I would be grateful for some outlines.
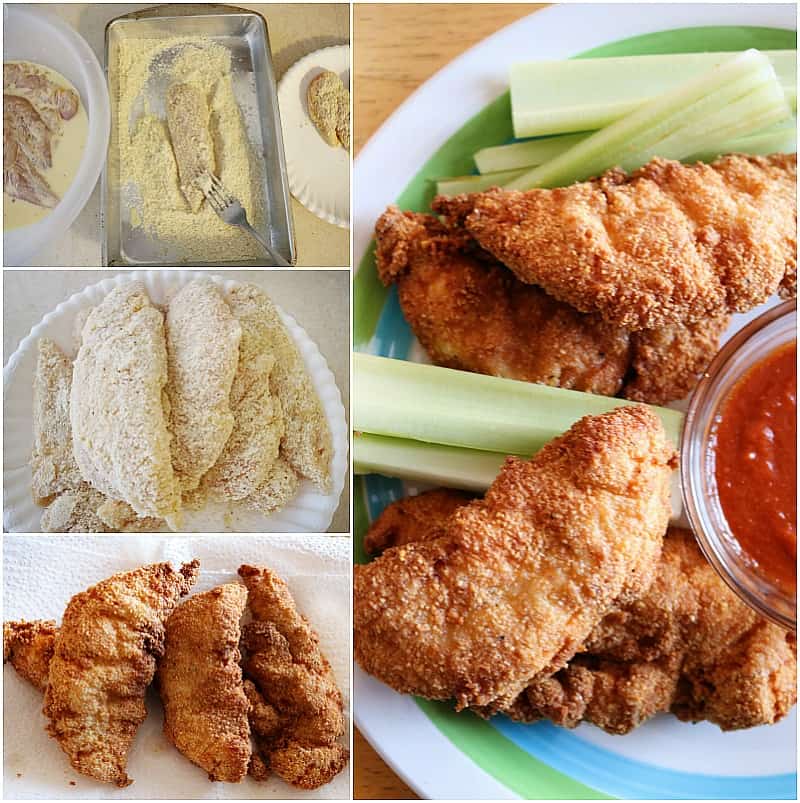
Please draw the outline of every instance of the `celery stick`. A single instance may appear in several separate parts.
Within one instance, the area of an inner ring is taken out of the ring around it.
[[[481,173],[530,169],[544,162],[539,155],[545,151],[537,147],[547,142],[549,158],[553,158],[581,140],[586,139],[594,132],[587,132],[582,134],[551,137],[534,140],[517,142],[506,145],[483,149],[475,154],[476,165]],[[706,143],[701,150],[687,157],[686,161],[712,161],[721,154],[738,152],[759,155],[777,152],[791,153],[796,151],[796,135],[797,121],[795,116],[785,121],[772,125],[757,133],[738,137],[717,145]]]
[[[584,415],[601,413],[629,403],[623,400],[535,384],[357,353],[354,357],[355,402],[353,406],[353,426],[355,431],[506,454],[533,454],[547,442],[563,432]],[[673,443],[677,446],[683,415],[677,411],[654,407]]]
[[[694,121],[635,154],[628,154],[620,160],[620,166],[627,170],[634,170],[646,163],[655,155],[665,158],[683,159],[699,142],[713,148],[715,143],[722,143],[775,124],[785,119],[788,110],[781,89],[775,84],[766,84],[730,103],[718,112]]]
[[[683,54],[534,62],[514,65],[510,72],[512,114],[515,136],[519,138],[593,130],[604,127],[628,114],[661,94],[733,57],[735,53],[696,53]],[[797,104],[796,75],[796,50],[764,51],[773,65],[793,111]]]
[[[506,456],[496,452],[485,452],[403,439],[386,437],[356,432],[353,441],[353,456],[354,474],[376,473],[408,480],[479,492],[485,491],[494,480]]]
[[[452,196],[464,193],[480,192],[496,186],[501,186],[523,174],[524,170],[518,169],[482,174],[440,179],[436,183],[437,195]]]
[[[674,88],[641,107],[637,111],[599,131],[548,162],[535,168],[507,184],[506,188],[526,190],[536,187],[562,186],[600,174],[607,168],[623,163],[633,155],[649,152],[653,155],[652,146],[685,126],[693,125],[705,117],[717,113],[726,106],[758,88],[777,81],[769,60],[758,51],[749,50]],[[685,156],[703,146],[703,142],[689,139],[685,142]],[[790,113],[784,98],[782,102],[786,118]],[[752,133],[760,127],[755,124]]]
[[[797,118],[793,117],[787,121],[770,127],[757,133],[730,140],[715,148],[713,143],[706,143],[703,148],[685,159],[685,161],[713,161],[721,155],[731,153],[743,153],[753,155],[767,155],[773,153],[796,153],[796,146]]]
[[[353,443],[353,463],[355,475],[375,473],[408,481],[482,493],[492,484],[504,462],[505,455],[495,452],[486,452],[355,432]],[[671,495],[672,523],[685,527],[689,524],[682,518],[682,501],[679,471],[672,476]]]
[[[543,164],[589,136],[590,132],[548,137],[501,146],[491,147],[482,149],[474,154],[475,165],[481,174],[524,168]]]

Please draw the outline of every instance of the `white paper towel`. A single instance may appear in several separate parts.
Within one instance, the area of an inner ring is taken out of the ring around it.
[[[203,592],[219,584],[238,580],[237,569],[243,563],[269,566],[286,580],[299,608],[319,634],[322,649],[330,661],[344,697],[347,722],[346,744],[350,738],[350,541],[349,537],[301,535],[164,536],[112,535],[82,536],[8,536],[3,537],[3,620],[51,618],[59,621],[70,596],[111,575],[153,562],[170,561],[175,565],[196,558],[200,560],[200,576],[191,593]],[[24,681],[8,665],[4,667],[3,710],[4,740],[4,799],[348,799],[350,795],[350,765],[329,784],[314,792],[300,792],[274,776],[262,784],[248,778],[239,784],[211,783],[204,772],[180,754],[162,733],[163,713],[158,694],[152,686],[147,697],[148,717],[139,729],[129,756],[128,771],[135,783],[124,789],[97,782],[75,772],[55,741],[46,734],[41,693]]]

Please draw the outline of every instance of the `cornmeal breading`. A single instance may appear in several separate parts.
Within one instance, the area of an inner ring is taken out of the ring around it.
[[[43,692],[48,682],[49,665],[53,655],[57,628],[55,621],[49,620],[3,622],[3,662],[10,662],[19,675],[38,689]]]
[[[285,328],[275,307],[267,295],[256,286],[247,285],[230,290],[228,300],[240,321],[243,314],[256,319],[275,361],[268,380],[271,392],[279,401],[282,409],[285,429],[280,444],[281,455],[297,473],[311,480],[323,491],[327,491],[330,485],[331,436],[323,409],[298,350]]]
[[[58,495],[44,511],[41,518],[40,526],[42,532],[75,532],[79,533],[98,532],[109,532],[116,528],[108,524],[98,515],[98,510],[107,500],[104,495],[90,486],[86,483],[81,483],[77,488],[68,490]]]
[[[172,465],[184,491],[197,488],[203,475],[216,463],[234,427],[234,417],[231,407],[231,388],[239,361],[240,325],[212,282],[201,280],[194,280],[181,289],[169,302],[165,320],[169,381],[167,388],[170,404],[169,420],[172,437]]]
[[[164,654],[158,664],[159,689],[164,706],[164,732],[181,753],[208,773],[209,780],[236,783],[246,776],[251,753],[248,713],[249,705],[244,692],[239,647],[241,633],[240,622],[247,600],[247,590],[242,584],[230,583],[191,597],[174,611],[167,621]]]
[[[133,509],[125,502],[104,498],[103,502],[96,510],[96,515],[111,531],[126,532],[160,532],[168,530],[166,523],[162,519],[151,517],[139,517]]]
[[[69,414],[69,403],[72,380],[72,364],[53,341],[46,338],[40,338],[38,342],[38,356],[33,391],[33,427],[34,445],[31,460],[33,497],[36,504],[46,504],[58,494],[81,485],[83,481],[72,453],[72,433]]]
[[[247,505],[265,515],[269,515],[287,504],[295,495],[299,486],[299,478],[297,474],[285,460],[280,455],[269,471],[264,481],[246,500]]]
[[[210,113],[205,93],[196,85],[188,83],[176,83],[169,87],[166,100],[167,122],[180,180],[181,189],[194,213],[198,211],[204,199],[204,194],[197,182],[199,177],[205,172],[216,174],[212,137],[209,129]]]
[[[153,306],[141,282],[132,282],[115,289],[90,313],[82,333],[83,341],[75,361],[70,411],[75,459],[84,478],[111,498],[125,501],[141,516],[163,517],[174,530],[180,523],[180,488],[171,464],[170,441],[162,399],[167,381],[167,358],[162,314]]]
[[[270,329],[257,306],[251,303],[248,295],[237,290],[226,294],[231,311],[241,326],[241,335],[238,364],[230,393],[230,406],[234,416],[233,429],[216,463],[208,472],[203,481],[204,487],[234,500],[242,500],[254,493],[266,479],[277,458],[284,429],[284,419],[279,398],[270,390],[270,376],[275,368],[276,356],[273,348]]]
[[[123,787],[132,783],[126,772],[127,756],[138,728],[146,716],[145,693],[154,676],[157,658],[163,651],[165,621],[196,580],[199,563],[194,561],[175,571],[167,563],[155,564],[115,575],[72,597],[65,611],[56,639],[44,704],[44,714],[49,719],[48,732],[55,738],[78,773]]]
[[[498,190],[434,200],[433,209],[466,228],[477,241],[516,274],[521,281],[538,285],[554,297],[584,312],[597,312],[609,322],[635,330],[749,310],[779,290],[790,292],[796,271],[796,155],[775,154],[766,157],[731,154],[709,164],[688,164],[657,158],[630,175],[616,169],[595,180],[555,189],[536,189],[526,192]]]

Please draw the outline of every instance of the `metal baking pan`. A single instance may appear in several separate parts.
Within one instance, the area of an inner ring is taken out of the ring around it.
[[[266,21],[260,14],[231,6],[211,4],[172,4],[149,8],[116,18],[107,24],[105,34],[105,68],[112,104],[119,93],[116,71],[118,43],[124,38],[162,39],[177,36],[205,36],[231,50],[234,91],[247,125],[248,136],[257,154],[263,154],[265,219],[260,232],[290,264],[296,261],[293,224],[275,79]],[[103,215],[103,265],[108,266],[143,266],[203,265],[270,266],[269,258],[251,261],[200,263],[187,261],[178,253],[168,253],[165,263],[164,246],[131,225],[130,211],[121,196],[119,155],[115,151],[114,115],[112,115],[112,136],[102,180]],[[157,87],[147,99],[153,109],[163,109],[166,87]]]

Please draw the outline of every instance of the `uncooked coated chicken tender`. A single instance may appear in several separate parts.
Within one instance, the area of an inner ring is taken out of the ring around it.
[[[217,289],[209,280],[194,280],[181,289],[168,304],[165,325],[168,361],[170,413],[169,418],[172,437],[172,464],[183,490],[196,489],[203,475],[216,463],[234,427],[234,418],[230,402],[231,388],[238,365],[241,327]]]
[[[167,378],[167,357],[162,314],[152,305],[142,282],[132,282],[113,290],[89,315],[82,333],[82,344],[74,364],[70,411],[75,459],[84,478],[110,498],[126,501],[140,516],[163,517],[174,530],[180,525],[180,486],[172,467],[169,434],[163,405]]]

